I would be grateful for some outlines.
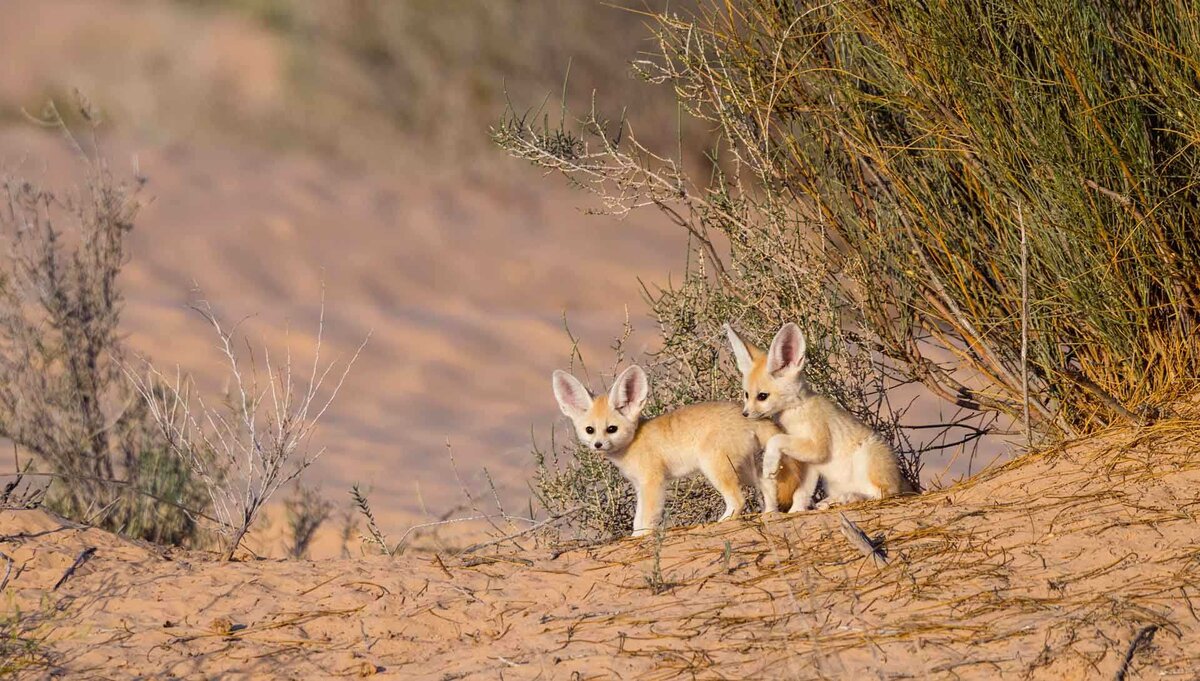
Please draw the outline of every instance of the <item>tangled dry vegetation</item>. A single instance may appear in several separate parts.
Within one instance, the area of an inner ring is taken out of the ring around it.
[[[401,678],[674,678],[683,673],[700,678],[1191,678],[1200,661],[1200,618],[1195,610],[1200,566],[1194,541],[1200,480],[1200,404],[1191,402],[1150,426],[1120,426],[1022,458],[955,487],[916,497],[790,516],[772,515],[667,531],[658,538],[552,549],[530,534],[470,553],[443,552],[316,562],[278,560],[217,563],[177,550],[168,559],[147,547],[27,510],[0,513],[0,550],[20,567],[6,587],[15,604],[39,614],[37,632],[5,628],[9,670],[20,664],[29,676],[100,669],[128,674],[377,675]],[[841,514],[878,542],[887,562],[869,559],[843,534]],[[94,553],[72,570],[82,550]]]
[[[177,369],[168,377],[144,358],[136,364],[128,354],[119,324],[124,300],[119,276],[128,259],[127,238],[135,223],[144,177],[122,183],[105,162],[98,136],[99,114],[81,95],[73,112],[88,136],[77,135],[52,102],[43,112],[45,125],[61,132],[79,155],[85,180],[81,188],[57,192],[16,176],[0,180],[0,235],[8,250],[0,264],[0,434],[13,442],[14,467],[3,494],[4,508],[28,507],[33,496],[72,520],[165,545],[198,547],[218,540],[225,560],[231,560],[272,495],[301,475],[324,450],[311,447],[313,431],[332,403],[366,341],[349,358],[323,359],[324,299],[309,368],[294,366],[290,346],[282,359],[257,349],[205,301],[193,305],[215,333],[230,376],[226,394],[205,401],[188,375]],[[300,495],[290,509],[293,552],[302,553],[316,527],[330,515],[318,495]]]

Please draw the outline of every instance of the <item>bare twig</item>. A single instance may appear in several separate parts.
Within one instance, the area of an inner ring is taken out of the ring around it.
[[[64,584],[75,572],[81,566],[98,550],[94,547],[87,547],[78,555],[70,567],[64,573],[51,589],[52,591],[56,590]]]
[[[582,510],[583,505],[579,504],[561,513],[556,514],[548,518],[544,519],[525,529],[515,533],[472,545],[460,551],[460,554],[467,554],[491,546],[523,536],[530,534],[553,522],[567,518]]]
[[[1122,663],[1115,676],[1115,681],[1124,681],[1134,658],[1138,651],[1152,642],[1155,634],[1160,627],[1155,624],[1150,624],[1141,628],[1130,643],[1125,653]]]
[[[3,592],[9,581],[13,566],[13,559],[6,554],[0,552],[0,557],[4,558],[6,562],[6,567],[5,574],[2,580],[0,580],[0,592]]]

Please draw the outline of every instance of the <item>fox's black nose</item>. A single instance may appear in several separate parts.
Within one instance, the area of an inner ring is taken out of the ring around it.
[[[597,442],[593,444],[596,449],[601,449],[603,445],[603,443],[601,442]]]
[[[749,411],[744,409],[742,413],[744,417],[749,417]]]

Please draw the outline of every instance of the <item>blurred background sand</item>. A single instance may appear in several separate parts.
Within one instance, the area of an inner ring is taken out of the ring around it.
[[[670,91],[634,80],[627,64],[650,46],[637,8],[583,0],[189,0],[6,0],[0,39],[0,170],[62,189],[79,180],[81,160],[60,132],[34,122],[48,100],[66,106],[77,88],[104,113],[99,149],[119,176],[145,175],[147,205],[132,236],[132,259],[123,276],[129,344],[164,368],[178,365],[216,392],[223,374],[213,337],[188,306],[197,285],[227,321],[244,318],[249,337],[279,354],[289,346],[300,360],[311,346],[324,282],[327,300],[326,357],[349,356],[368,332],[374,335],[316,437],[327,451],[307,478],[341,506],[356,481],[366,488],[384,531],[392,533],[464,502],[450,467],[448,443],[467,488],[482,494],[486,467],[507,503],[525,505],[532,437],[545,444],[559,415],[549,388],[549,372],[567,364],[572,344],[562,325],[565,314],[591,368],[608,368],[627,310],[637,330],[629,350],[644,352],[655,337],[640,288],[664,285],[685,265],[684,234],[649,211],[620,220],[587,214],[588,196],[501,153],[489,141],[488,128],[510,101],[520,108],[545,100],[555,115],[564,86],[569,106],[581,111],[594,99],[615,118],[620,106],[643,140],[664,149],[704,149],[707,131],[679,119]]]
[[[558,414],[549,387],[548,373],[566,363],[572,346],[561,321],[565,312],[587,358],[606,368],[627,308],[637,327],[649,330],[638,281],[654,286],[684,264],[683,237],[649,212],[621,220],[584,214],[589,198],[501,153],[489,141],[488,128],[510,100],[523,107],[551,96],[555,112],[569,66],[568,100],[585,107],[598,83],[597,99],[631,105],[630,118],[668,125],[677,120],[669,93],[633,80],[626,65],[646,45],[639,15],[591,1],[268,1],[10,0],[0,32],[0,169],[61,189],[79,181],[81,162],[61,134],[32,122],[52,99],[65,111],[76,88],[104,113],[99,149],[119,176],[145,175],[149,202],[132,235],[132,259],[123,276],[129,344],[161,365],[194,372],[206,388],[219,391],[222,374],[214,339],[188,305],[196,285],[228,321],[246,317],[248,336],[280,354],[289,345],[299,360],[312,347],[323,281],[327,296],[326,357],[348,356],[369,331],[374,335],[316,437],[328,449],[308,477],[340,505],[355,481],[366,488],[384,531],[397,533],[429,512],[438,515],[464,501],[449,467],[448,442],[466,485],[482,493],[485,466],[511,504],[526,500],[532,435],[544,442]],[[653,140],[672,142],[676,129],[645,130]]]

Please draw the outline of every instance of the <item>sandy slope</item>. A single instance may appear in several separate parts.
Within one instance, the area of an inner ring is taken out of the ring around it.
[[[68,528],[36,510],[0,514],[0,547],[17,565],[5,593],[42,619],[45,659],[57,669],[108,678],[146,675],[197,678],[237,674],[293,678],[369,672],[396,678],[603,678],[670,678],[682,672],[702,678],[996,678],[1113,678],[1138,631],[1153,632],[1153,639],[1135,649],[1129,678],[1196,678],[1200,655],[1197,490],[1200,486],[1200,421],[1192,414],[1139,431],[1116,431],[1090,442],[1035,455],[943,492],[843,510],[869,533],[883,533],[892,562],[881,569],[867,563],[839,534],[836,511],[758,518],[669,532],[661,545],[661,590],[650,589],[656,542],[629,540],[557,554],[523,539],[522,548],[333,561],[215,563],[198,554],[162,555],[93,530]],[[97,553],[57,591],[47,590],[86,546]]]

